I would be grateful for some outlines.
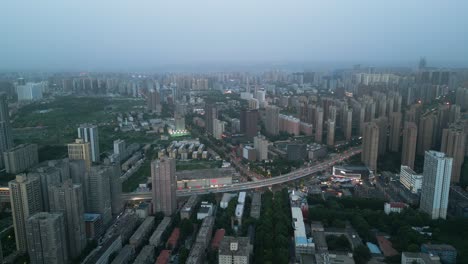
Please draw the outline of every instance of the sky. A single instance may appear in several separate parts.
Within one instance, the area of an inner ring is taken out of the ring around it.
[[[149,69],[173,65],[295,63],[353,64],[357,63],[398,66],[416,65],[421,56],[426,56],[429,65],[449,67],[454,66],[468,66],[468,0],[306,0],[268,0],[170,0],[164,1],[152,0],[80,0],[15,0],[0,2],[0,70],[80,70]]]

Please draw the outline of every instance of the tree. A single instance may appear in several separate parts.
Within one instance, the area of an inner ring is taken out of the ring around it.
[[[181,247],[181,249],[179,251],[179,263],[184,264],[185,264],[187,259],[189,255],[189,250],[187,248],[183,247]]]
[[[186,238],[187,237],[193,233],[193,226],[192,222],[188,219],[183,219],[182,221],[181,219],[180,226],[181,234],[182,238]]]
[[[371,254],[369,250],[366,246],[362,245],[359,245],[354,251],[353,253],[353,257],[356,263],[357,264],[364,264],[368,262],[371,258]]]

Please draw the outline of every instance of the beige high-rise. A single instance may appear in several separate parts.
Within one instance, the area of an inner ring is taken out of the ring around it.
[[[441,152],[445,153],[449,157],[453,158],[453,162],[451,178],[451,183],[459,183],[460,179],[462,166],[464,161],[465,148],[466,140],[466,135],[463,130],[463,126],[452,125],[449,129],[443,129],[442,135]]]
[[[436,120],[436,116],[432,114],[430,114],[420,118],[418,129],[417,147],[417,151],[418,155],[424,155],[425,151],[431,150],[433,146],[433,138],[435,130]]]
[[[379,126],[374,122],[369,122],[364,124],[363,139],[363,150],[361,155],[361,159],[364,164],[369,167],[370,170],[376,171],[377,167],[377,162],[379,143]]]
[[[405,122],[403,132],[402,155],[402,157],[401,164],[404,165],[408,166],[414,169],[414,165],[416,150],[417,139],[418,129],[415,123],[413,122]]]
[[[84,160],[85,162],[86,167],[87,171],[89,171],[91,167],[92,161],[91,154],[91,150],[90,143],[86,141],[85,143],[83,139],[77,139],[76,138],[75,143],[72,143],[68,144],[68,158],[71,160]]]
[[[31,176],[27,177],[26,174],[21,174],[16,176],[15,180],[9,182],[10,195],[11,207],[12,207],[13,223],[15,233],[16,247],[19,252],[24,253],[27,251],[27,246],[26,223],[28,218],[32,215],[43,210],[42,198],[41,183],[38,177]]]
[[[323,130],[323,126],[324,112],[322,107],[318,107],[316,108],[315,121],[315,142],[320,143],[322,143]]]
[[[327,123],[327,145],[330,146],[334,146],[335,140],[335,121],[334,121],[331,119],[329,119]]]
[[[400,136],[401,128],[402,114],[399,112],[394,112],[390,114],[390,124],[389,145],[389,150],[393,152],[397,152],[399,151],[400,143]]]
[[[163,212],[166,216],[170,216],[175,212],[177,208],[176,193],[176,189],[177,185],[175,171],[176,173],[176,163],[174,159],[165,157],[160,158],[162,159],[152,161],[151,166],[152,185],[153,211],[156,212]]]

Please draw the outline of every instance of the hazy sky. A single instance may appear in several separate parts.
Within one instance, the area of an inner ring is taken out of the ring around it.
[[[253,0],[191,0],[143,1],[96,0],[92,1],[68,0],[46,1],[6,0],[0,2],[0,69],[71,69],[75,70],[112,69],[143,69],[168,64],[288,62],[306,62],[387,63],[393,65],[416,64],[420,56],[426,56],[429,64],[468,65],[468,0],[310,0],[299,1]]]

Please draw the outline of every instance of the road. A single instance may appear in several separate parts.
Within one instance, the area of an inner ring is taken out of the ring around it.
[[[318,172],[323,171],[353,156],[358,154],[362,151],[361,147],[355,147],[336,155],[318,164],[308,167],[302,168],[286,174],[271,178],[264,179],[256,181],[239,183],[229,185],[220,187],[214,187],[195,189],[189,189],[177,190],[177,196],[181,197],[185,196],[198,195],[213,193],[234,192],[252,189],[267,187],[299,179]],[[151,199],[151,192],[140,193],[122,193],[122,199],[127,201],[134,200],[147,200]]]

